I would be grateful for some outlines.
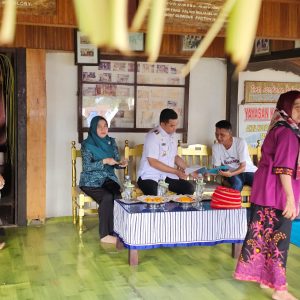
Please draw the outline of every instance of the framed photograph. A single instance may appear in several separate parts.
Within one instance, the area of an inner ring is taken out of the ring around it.
[[[196,49],[199,45],[201,41],[202,37],[201,36],[193,35],[184,35],[182,38],[182,51],[192,51]]]
[[[270,40],[268,39],[255,39],[254,52],[255,55],[265,54],[269,54],[270,52]]]
[[[136,32],[138,33],[129,33],[129,45],[131,50],[134,51],[144,51],[144,33]]]
[[[99,52],[97,46],[93,44],[91,44],[87,36],[83,35],[80,31],[76,30],[75,31],[75,64],[77,65],[81,64],[88,65],[98,65],[99,63]]]

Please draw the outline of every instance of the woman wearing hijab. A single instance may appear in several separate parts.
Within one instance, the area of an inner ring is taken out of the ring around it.
[[[270,288],[275,289],[271,299],[282,300],[293,300],[297,299],[287,290],[286,273],[286,265],[290,239],[292,221],[299,214],[300,182],[300,163],[299,148],[300,132],[299,128],[300,120],[300,91],[289,91],[280,96],[265,139],[262,148],[262,157],[255,175],[251,193],[251,215],[247,233],[234,275],[235,279],[258,282],[262,288]]]
[[[96,201],[99,205],[98,211],[99,217],[99,232],[101,242],[110,243],[115,243],[116,239],[113,235],[113,215],[114,199],[121,198],[120,187],[114,168],[122,168],[126,166],[126,162],[120,162],[119,154],[115,139],[108,136],[108,124],[105,118],[96,115],[91,121],[87,139],[84,140],[81,146],[83,170],[80,176],[79,186],[85,193]]]

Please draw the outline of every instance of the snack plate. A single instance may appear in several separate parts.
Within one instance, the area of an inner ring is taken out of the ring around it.
[[[194,196],[192,195],[170,195],[169,197],[168,195],[169,201],[173,201],[175,202],[188,204],[191,203],[196,203],[196,200]]]
[[[137,197],[137,200],[144,203],[151,204],[162,204],[170,201],[169,197],[158,196],[148,195],[144,195]]]

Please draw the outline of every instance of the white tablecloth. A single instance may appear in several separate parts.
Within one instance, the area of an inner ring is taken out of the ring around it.
[[[220,243],[242,243],[246,234],[247,228],[247,213],[245,208],[238,209],[216,210],[210,208],[210,203],[204,203],[205,210],[199,210],[192,208],[185,210],[179,203],[167,203],[165,209],[155,210],[149,209],[146,204],[125,204],[116,199],[114,209],[114,231],[123,242],[125,246],[130,249],[147,249],[161,247],[192,246],[207,245],[214,245]]]

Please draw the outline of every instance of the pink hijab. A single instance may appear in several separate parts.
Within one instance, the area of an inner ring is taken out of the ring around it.
[[[298,124],[291,118],[293,106],[295,101],[300,98],[300,91],[293,90],[288,92],[281,94],[278,101],[268,129],[268,133],[273,127],[284,126],[290,128],[297,136],[300,140],[300,131],[299,124]],[[300,179],[300,147],[298,157],[297,164],[296,179]]]

